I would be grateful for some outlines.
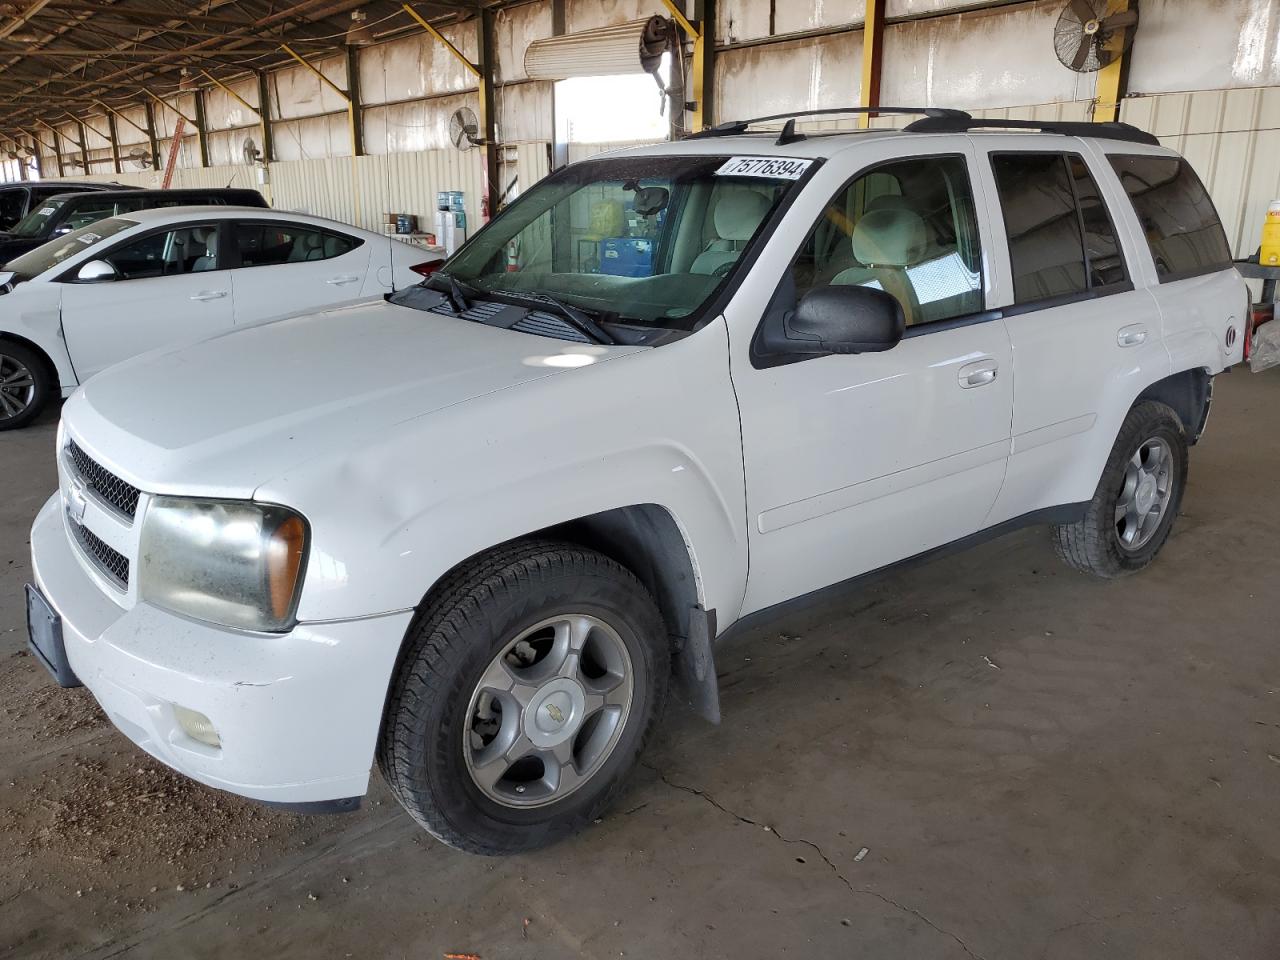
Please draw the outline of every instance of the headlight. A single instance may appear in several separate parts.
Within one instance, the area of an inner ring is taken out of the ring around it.
[[[250,630],[275,632],[287,630],[292,624],[303,577],[308,534],[306,522],[300,515],[283,507],[244,501],[226,501],[157,497],[147,509],[141,536],[139,586],[140,599],[191,617]]]

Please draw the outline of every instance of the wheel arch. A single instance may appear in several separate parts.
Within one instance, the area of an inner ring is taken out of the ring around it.
[[[47,369],[52,375],[59,391],[63,388],[62,377],[58,365],[45,348],[37,342],[10,331],[0,331],[0,343],[7,342],[18,344],[35,352],[43,361],[46,365]]]
[[[1165,403],[1177,413],[1186,432],[1188,445],[1194,445],[1203,431],[1211,405],[1213,377],[1206,367],[1193,367],[1173,374],[1151,384],[1139,393],[1131,407],[1150,400]]]

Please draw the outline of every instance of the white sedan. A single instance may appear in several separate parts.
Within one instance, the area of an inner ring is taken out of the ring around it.
[[[0,282],[0,431],[27,425],[55,393],[66,397],[82,382],[107,367],[132,356],[171,343],[201,339],[247,325],[375,298],[419,282],[431,255],[419,247],[333,221],[307,215],[258,208],[188,207],[141,211],[102,220],[50,242],[6,264]]]

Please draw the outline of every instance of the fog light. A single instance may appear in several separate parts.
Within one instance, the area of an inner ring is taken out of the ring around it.
[[[200,743],[216,748],[220,748],[221,744],[219,735],[209,718],[199,712],[174,704],[173,708],[175,717],[179,725],[186,735]]]

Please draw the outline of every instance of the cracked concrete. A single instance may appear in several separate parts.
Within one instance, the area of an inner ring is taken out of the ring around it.
[[[613,812],[581,836],[544,852],[500,861],[468,857],[438,846],[397,809],[378,780],[361,813],[315,820],[268,812],[250,826],[225,798],[193,785],[179,797],[181,818],[227,825],[203,836],[212,853],[194,860],[165,845],[159,827],[173,828],[144,786],[134,798],[141,827],[99,864],[88,855],[116,838],[81,835],[59,815],[87,763],[100,783],[145,781],[152,775],[130,743],[56,692],[21,652],[27,527],[53,483],[52,418],[30,431],[0,437],[10,468],[0,478],[0,864],[0,957],[9,958],[420,958],[471,952],[488,959],[839,957],[927,960],[1075,960],[1079,958],[1271,960],[1280,955],[1280,762],[1280,618],[1273,589],[1280,524],[1280,371],[1220,378],[1206,440],[1191,453],[1191,484],[1172,540],[1151,570],[1115,583],[1098,583],[1061,567],[1041,530],[1030,530],[889,578],[717,649],[724,722],[715,728],[673,708]]]

